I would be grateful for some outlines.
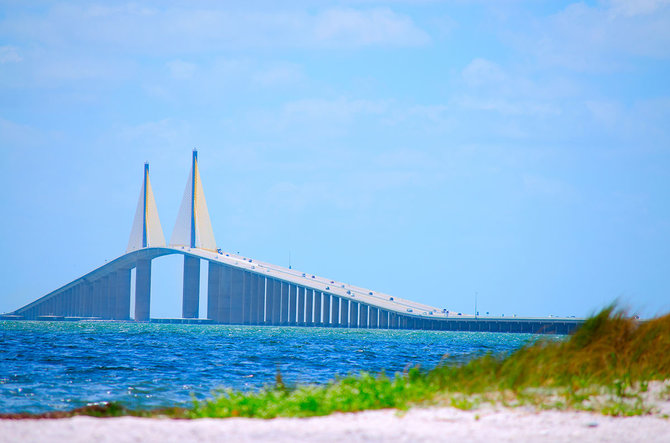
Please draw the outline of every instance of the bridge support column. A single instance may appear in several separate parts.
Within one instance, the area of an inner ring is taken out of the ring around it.
[[[266,292],[265,288],[266,284],[265,277],[260,275],[256,275],[257,290],[256,293],[257,301],[255,313],[256,323],[254,324],[261,324],[265,323],[265,304]]]
[[[335,296],[331,296],[331,316],[330,320],[333,327],[340,327],[341,325],[339,316],[340,304],[340,298]]]
[[[63,316],[65,316],[68,308],[68,296],[69,290],[65,290],[58,296],[57,297],[58,303],[58,307],[56,311],[56,315]]]
[[[389,327],[389,322],[388,320],[389,316],[389,312],[385,310],[380,310],[379,315],[379,327],[384,329],[388,329]]]
[[[255,285],[252,284],[253,274],[252,274],[244,270],[243,275],[243,287],[244,287],[242,304],[243,318],[243,324],[247,325],[251,324],[252,320],[251,318],[252,316],[251,312],[252,306],[252,295],[255,290]]]
[[[114,319],[115,317],[117,295],[116,290],[116,284],[115,277],[114,273],[113,273],[102,278],[104,280],[103,287],[104,299],[103,303],[104,309],[104,319]]]
[[[244,316],[243,308],[244,286],[244,271],[234,268],[230,268],[231,272],[230,306],[230,324],[243,324]]]
[[[281,290],[281,281],[274,279],[272,281],[273,289],[272,296],[273,294],[272,315],[272,325],[281,325]]]
[[[79,313],[80,307],[78,298],[79,290],[82,284],[77,284],[79,285],[74,286],[70,291],[71,296],[70,297],[71,304],[70,311],[69,315],[73,317],[80,317]]]
[[[391,329],[398,329],[398,314],[394,312],[389,312],[388,319],[388,328]]]
[[[298,324],[297,314],[298,310],[297,301],[297,288],[294,284],[289,284],[288,288],[289,294],[288,292],[289,306],[289,313],[288,324],[293,326],[297,326]]]
[[[281,307],[280,324],[284,326],[289,324],[289,304],[288,283],[282,281],[280,285],[281,289]]]
[[[298,325],[303,326],[306,324],[306,318],[305,295],[305,288],[301,287],[297,287],[297,319]]]
[[[106,277],[102,277],[94,282],[94,314],[95,316],[103,319],[107,319],[107,302],[108,304],[107,295],[107,286]]]
[[[313,290],[308,288],[304,288],[305,296],[305,326],[313,326],[314,324],[313,316],[314,310],[313,306],[314,300],[314,295]]]
[[[220,323],[229,324],[231,323],[231,311],[232,289],[232,267],[222,265],[219,278],[219,293],[218,302],[216,303],[217,311],[217,318]]]
[[[372,328],[378,328],[378,324],[379,308],[375,307],[370,307],[369,310],[369,327]]]
[[[58,311],[58,315],[62,316],[66,316],[68,315],[69,307],[69,296],[71,292],[71,290],[65,290],[60,296],[60,305]]]
[[[258,275],[254,273],[249,273],[245,282],[245,289],[248,285],[249,289],[248,310],[244,312],[248,312],[248,324],[253,325],[258,324],[257,318],[258,304]]]
[[[68,315],[69,305],[69,295],[71,291],[72,290],[65,290],[58,296],[59,302],[60,300],[59,307],[57,310],[57,315],[62,316],[64,316]]]
[[[360,305],[359,312],[359,327],[362,328],[368,328],[368,317],[369,309],[368,305]]]
[[[87,289],[89,285],[87,282],[84,282],[78,286],[77,294],[78,306],[79,306],[78,311],[78,316],[83,317],[87,316],[86,310],[87,296]]]
[[[322,305],[322,292],[314,290],[314,322],[315,326],[320,326],[323,324]]]
[[[274,280],[270,278],[266,278],[266,289],[265,312],[265,324],[272,325],[275,298],[274,297]]]
[[[91,291],[90,295],[91,299],[91,317],[101,318],[101,292],[100,294],[101,288],[101,281],[102,280],[98,279],[91,282]]]
[[[332,322],[331,317],[331,311],[330,307],[332,295],[324,292],[323,295],[322,304],[322,308],[323,326],[331,326]]]
[[[81,307],[82,305],[81,315],[84,317],[92,317],[91,303],[92,287],[91,283],[86,281],[82,284],[81,295]]]
[[[207,300],[207,318],[220,323],[218,316],[218,306],[220,299],[221,273],[222,275],[223,266],[214,262],[210,261],[208,263],[208,277]]]
[[[340,304],[340,326],[346,328],[350,327],[349,326],[349,309],[350,301],[347,299],[341,299]]]
[[[115,294],[115,312],[114,319],[121,320],[128,320],[130,317],[130,299],[131,269],[122,269],[115,272],[114,280]]]
[[[148,321],[150,318],[150,303],[151,281],[151,259],[141,259],[136,262],[135,303],[135,321]]]
[[[359,310],[360,304],[357,302],[352,302],[354,301],[351,302],[350,311],[351,311],[350,316],[350,327],[353,328],[358,328],[359,322]]]
[[[200,258],[184,255],[183,282],[183,294],[182,317],[185,318],[198,318],[199,304],[200,265]]]
[[[332,295],[330,297],[330,326],[336,328],[340,327],[340,297]]]

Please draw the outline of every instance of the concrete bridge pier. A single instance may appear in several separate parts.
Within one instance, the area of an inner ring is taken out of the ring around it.
[[[374,329],[378,328],[378,323],[379,309],[373,306],[369,307],[369,327]]]
[[[352,328],[358,328],[359,322],[359,310],[360,304],[357,302],[351,302],[350,305],[350,318],[349,327]]]
[[[136,321],[148,321],[150,318],[150,303],[151,281],[151,259],[139,259],[136,263],[135,313],[134,317]],[[93,297],[91,311],[95,312],[95,297]],[[92,295],[96,294],[94,290]]]
[[[362,328],[368,328],[368,319],[369,309],[368,305],[361,305],[359,309],[359,327]]]
[[[297,294],[297,287],[293,284],[289,284],[288,289],[289,315],[288,324],[292,326],[297,326],[299,323],[298,317]]]
[[[281,325],[281,309],[282,305],[281,288],[281,281],[272,278],[272,325]]]
[[[398,329],[399,325],[398,324],[398,314],[393,312],[389,312],[389,320],[388,318],[389,325],[389,329]]]
[[[115,303],[115,308],[113,318],[119,320],[128,320],[130,317],[130,298],[131,270],[128,268],[116,271],[113,278],[114,284],[113,286],[115,295],[114,299]]]
[[[389,312],[385,310],[380,310],[379,317],[379,327],[383,329],[388,329],[389,327],[389,322],[388,320],[389,316]]]
[[[304,326],[306,323],[306,316],[305,293],[305,288],[297,286],[297,321],[299,326]]]
[[[216,302],[216,316],[215,321],[223,323],[230,323],[231,319],[231,299],[232,277],[232,270],[230,267],[221,265],[219,278],[218,301]]]
[[[244,285],[244,271],[238,269],[230,268],[230,273],[231,277],[229,298],[230,302],[230,317],[229,324],[243,324],[244,318],[244,307],[243,303]]]
[[[332,295],[325,293],[323,293],[322,305],[323,315],[323,326],[332,326],[331,313],[331,307],[330,309]]]
[[[274,288],[273,279],[269,278],[265,278],[266,284],[265,309],[265,317],[264,324],[268,325],[272,325],[272,318],[274,307]]]
[[[253,291],[255,291],[256,286],[252,284],[252,280],[253,274],[245,271],[243,274],[243,288],[244,286],[242,298],[243,324],[247,325],[251,324],[252,320],[252,299]]]
[[[346,328],[350,327],[349,326],[349,309],[350,301],[346,299],[341,299],[340,304],[340,326]]]
[[[83,317],[92,317],[91,308],[91,285],[88,281],[84,281],[80,286],[80,291],[79,289],[80,294],[81,304],[80,315]]]
[[[340,311],[340,298],[332,295],[331,300],[331,325],[335,327],[341,326],[341,321],[339,317]]]
[[[105,319],[114,319],[115,312],[116,306],[116,302],[115,283],[114,274],[112,273],[102,278],[103,281],[102,286],[102,313],[101,317]]]
[[[106,284],[105,277],[101,277],[94,281],[94,289],[93,296],[94,304],[93,315],[103,319],[107,319],[105,310],[106,296]]]
[[[281,308],[280,321],[280,325],[285,326],[289,324],[289,301],[288,286],[289,286],[287,282],[281,282],[280,286],[281,296]]]
[[[314,326],[322,326],[323,322],[322,311],[322,293],[319,291],[313,290],[314,298]]]
[[[248,308],[247,312],[248,324],[253,325],[257,325],[258,323],[257,317],[258,317],[258,274],[249,273],[245,281],[245,292],[248,286]]]
[[[200,267],[200,258],[184,255],[183,282],[183,293],[182,316],[184,318],[198,318],[199,302]]]
[[[256,295],[255,324],[259,325],[265,323],[265,302],[266,282],[265,277],[256,274],[256,278],[257,290]]]
[[[73,304],[74,302],[73,311],[73,315],[77,317],[83,317],[83,301],[81,295],[84,284],[80,282],[73,290]]]
[[[303,288],[305,295],[305,326],[314,326],[314,316],[313,318],[314,308],[313,306],[314,302],[314,297],[313,290],[307,288]]]
[[[207,300],[207,318],[218,322],[218,307],[220,296],[221,277],[223,269],[223,266],[212,261],[208,262],[208,277]]]

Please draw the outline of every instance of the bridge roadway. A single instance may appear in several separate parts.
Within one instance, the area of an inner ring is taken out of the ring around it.
[[[207,318],[215,323],[293,326],[316,326],[362,328],[446,330],[568,334],[583,322],[573,318],[545,318],[475,317],[442,310],[434,307],[311,274],[267,263],[230,253],[219,253],[181,246],[177,247],[149,247],[130,252],[106,264],[8,315],[3,318],[42,320],[67,319],[88,319],[131,320],[130,292],[131,269],[136,268],[134,321],[150,321],[151,260],[160,256],[179,254],[185,257],[184,274],[184,318],[198,318],[200,260],[204,259],[209,263]]]

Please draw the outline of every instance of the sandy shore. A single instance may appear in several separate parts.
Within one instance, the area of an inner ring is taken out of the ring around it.
[[[394,410],[381,410],[304,419],[282,418],[269,420],[251,419],[206,419],[192,420],[146,419],[129,417],[117,418],[103,418],[79,417],[51,420],[0,420],[0,442],[154,442],[196,441],[200,442],[229,441],[331,441],[336,442],[391,441],[407,442],[456,440],[461,439],[477,442],[502,441],[518,442],[547,441],[563,442],[582,441],[670,442],[670,420],[656,416],[642,416],[620,418],[582,412],[535,411],[528,409],[487,408],[470,411],[436,407],[413,409],[404,414]]]

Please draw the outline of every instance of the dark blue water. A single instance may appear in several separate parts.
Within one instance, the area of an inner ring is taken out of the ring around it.
[[[278,367],[286,384],[307,383],[324,383],[338,376],[365,371],[395,373],[415,364],[430,369],[444,358],[450,361],[463,362],[488,352],[509,352],[528,342],[533,336],[522,334],[473,333],[433,331],[404,331],[204,325],[184,325],[95,322],[26,322],[0,321],[0,412],[39,412],[68,409],[105,401],[119,401],[132,408],[150,408],[190,404],[192,398],[206,398],[215,389],[225,387],[241,390],[254,390],[273,383]]]

